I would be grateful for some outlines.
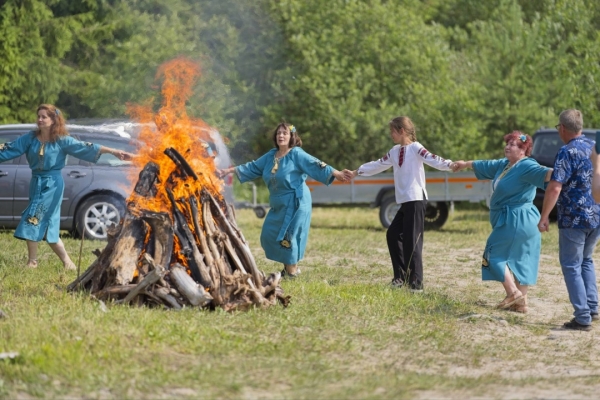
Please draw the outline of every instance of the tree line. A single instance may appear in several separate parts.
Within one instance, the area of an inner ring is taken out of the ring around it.
[[[600,3],[590,0],[254,0],[20,0],[0,0],[0,123],[33,122],[33,111],[39,103],[55,103],[70,118],[126,118],[125,104],[144,102],[157,95],[155,75],[160,64],[179,55],[199,61],[203,72],[188,106],[190,115],[202,118],[229,138],[233,158],[239,162],[250,160],[273,146],[269,136],[282,119],[296,126],[307,151],[339,168],[353,168],[365,161],[381,157],[391,146],[386,123],[397,115],[409,115],[416,124],[418,140],[435,153],[450,158],[482,158],[502,156],[502,135],[517,129],[530,134],[542,126],[554,126],[561,110],[574,107],[582,110],[587,127],[600,127],[599,105],[600,59]]]

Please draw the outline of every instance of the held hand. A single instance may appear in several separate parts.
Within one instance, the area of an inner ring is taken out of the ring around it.
[[[539,222],[538,225],[538,230],[541,232],[548,232],[549,230],[549,218],[547,217],[541,217]]]
[[[221,179],[233,172],[234,168],[235,167],[230,167],[232,168],[218,169],[216,171],[216,176]]]
[[[354,176],[353,171],[346,169],[345,169],[342,171],[347,181],[351,181],[355,175]]]
[[[120,160],[129,161],[133,160],[137,156],[134,154],[126,152],[126,151],[116,149],[111,153]]]
[[[337,171],[337,170],[333,172],[333,174],[334,178],[340,181],[345,182],[347,181],[347,178],[344,172],[342,171]]]
[[[467,167],[467,163],[465,161],[461,160],[459,161],[457,161],[451,164],[451,168],[453,172],[457,172],[462,170],[466,168]]]

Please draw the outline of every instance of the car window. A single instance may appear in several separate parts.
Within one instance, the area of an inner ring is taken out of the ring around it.
[[[0,145],[9,142],[13,141],[19,137],[21,135],[18,133],[0,133]],[[15,159],[2,162],[1,163],[5,164],[9,164],[18,163],[18,161],[20,157],[18,157]]]
[[[564,144],[557,133],[556,135],[544,135],[536,138],[533,145],[532,154],[533,154],[539,157],[554,158],[560,149]]]
[[[96,137],[82,137],[82,140],[87,141],[103,146],[117,149],[132,153],[137,153],[137,150],[134,145],[124,140],[120,140],[108,139]],[[114,156],[115,155],[105,153],[100,156],[96,165],[107,166],[117,166],[130,165],[133,163],[131,161],[127,161],[121,160]]]

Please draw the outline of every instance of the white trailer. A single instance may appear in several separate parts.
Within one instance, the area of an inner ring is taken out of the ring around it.
[[[313,205],[367,205],[380,208],[380,221],[384,227],[388,227],[400,207],[395,201],[393,173],[383,173],[369,177],[358,176],[350,182],[342,182],[336,181],[329,187],[309,178],[306,182],[311,192]],[[480,202],[485,201],[488,206],[492,192],[490,180],[477,180],[473,172],[450,173],[446,172],[426,172],[426,188],[428,195],[428,205],[426,210],[425,221],[426,228],[438,229],[446,222],[449,212],[449,204],[458,201]]]

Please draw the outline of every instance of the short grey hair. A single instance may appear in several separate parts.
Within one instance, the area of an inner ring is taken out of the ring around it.
[[[578,133],[582,131],[583,127],[583,118],[582,114],[579,110],[573,109],[568,109],[561,112],[559,116],[559,122],[566,130],[574,133]]]

